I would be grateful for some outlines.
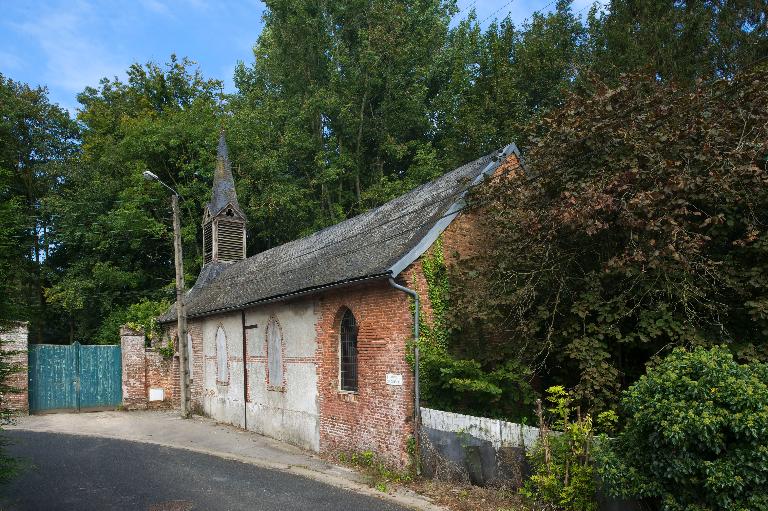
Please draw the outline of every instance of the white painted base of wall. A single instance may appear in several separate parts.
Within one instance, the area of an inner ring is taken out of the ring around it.
[[[531,447],[539,439],[539,428],[489,418],[477,417],[425,408],[421,408],[421,423],[423,427],[431,428],[436,430],[456,433],[461,432],[469,434],[477,438],[491,442],[496,449],[503,446],[524,447]]]

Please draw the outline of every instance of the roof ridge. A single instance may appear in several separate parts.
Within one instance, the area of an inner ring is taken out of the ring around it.
[[[335,229],[339,229],[345,224],[355,221],[359,221],[362,217],[369,216],[375,216],[376,213],[395,202],[403,200],[410,195],[416,195],[425,188],[433,185],[439,181],[447,181],[452,174],[460,174],[462,170],[469,166],[491,157],[495,153],[490,153],[448,172],[416,187],[407,192],[373,208],[367,210],[352,217],[348,218],[307,235],[284,243],[268,249],[236,262],[221,272],[220,276],[226,279],[228,273],[233,272],[235,267],[246,265],[248,261],[253,261],[261,256],[265,257],[270,253],[308,240],[314,237],[318,237],[330,230]],[[395,218],[397,219],[424,206],[417,206]],[[462,190],[454,195],[457,197],[466,190]],[[300,257],[315,252],[313,251],[295,257]],[[471,179],[467,179],[467,185],[471,184]],[[434,193],[433,197],[438,194]],[[393,220],[389,220],[386,224]]]

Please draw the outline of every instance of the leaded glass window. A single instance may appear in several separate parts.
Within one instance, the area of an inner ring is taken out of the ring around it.
[[[358,351],[357,342],[358,326],[355,318],[351,311],[347,309],[342,318],[340,332],[340,384],[341,390],[348,391],[358,391],[358,381],[357,377],[358,369]]]

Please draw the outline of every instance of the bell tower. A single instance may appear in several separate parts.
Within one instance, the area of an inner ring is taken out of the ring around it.
[[[235,262],[245,259],[246,249],[246,218],[238,203],[228,153],[224,130],[221,130],[219,140],[211,201],[205,207],[203,219],[203,244],[204,266],[211,263],[226,262]]]

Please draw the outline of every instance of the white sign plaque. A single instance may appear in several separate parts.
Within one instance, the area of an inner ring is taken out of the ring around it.
[[[402,386],[403,384],[403,378],[402,374],[398,374],[388,373],[386,375],[386,385]]]
[[[149,401],[160,401],[164,400],[164,389],[162,388],[150,388],[149,391]]]

